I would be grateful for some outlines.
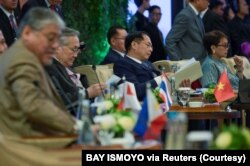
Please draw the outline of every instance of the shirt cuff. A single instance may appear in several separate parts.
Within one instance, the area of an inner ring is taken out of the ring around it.
[[[79,133],[83,128],[83,121],[76,119],[75,120],[76,122],[74,126],[75,133]]]
[[[154,78],[154,79],[159,87],[159,85],[160,85],[162,80],[161,76],[158,76]]]

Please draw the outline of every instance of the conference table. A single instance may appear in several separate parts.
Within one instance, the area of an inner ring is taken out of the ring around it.
[[[186,113],[189,120],[209,120],[214,119],[218,121],[218,123],[219,127],[223,125],[224,124],[224,120],[227,119],[231,124],[232,120],[242,118],[242,114],[241,111],[234,110],[232,109],[228,110],[228,111],[224,108],[227,103],[219,104],[213,103],[215,104],[210,103],[212,104],[205,104],[204,106],[195,108],[186,106],[187,107],[185,107],[178,105],[172,105],[169,112],[181,112]],[[241,124],[244,125],[244,124],[245,123]]]
[[[66,147],[68,148],[57,148],[47,149],[45,153],[50,154],[63,161],[70,164],[75,165],[81,165],[81,154],[82,150],[124,150],[129,149],[150,150],[159,150],[163,149],[162,144],[159,142],[155,142],[153,143],[143,143],[139,146],[132,148],[126,148],[121,145],[109,145],[105,146],[91,145],[81,145],[71,144],[73,145]],[[208,104],[204,106],[196,108],[184,107],[177,105],[172,105],[169,112],[182,112],[187,114],[188,119],[198,120],[203,119],[214,119],[218,120],[219,124],[219,126],[223,125],[224,120],[226,119],[231,120],[237,118],[242,118],[242,115],[240,111],[233,110],[229,111],[225,111],[225,110],[221,105],[215,104]]]
[[[147,142],[143,142],[138,146],[130,148],[127,148],[121,145],[109,145],[105,146],[91,145],[79,145],[74,143],[78,136],[71,136],[69,137],[58,137],[52,138],[54,137],[35,138],[29,137],[31,138],[22,138],[21,140],[17,140],[9,139],[10,143],[7,147],[7,143],[6,145],[7,148],[14,146],[13,148],[16,149],[15,144],[19,143],[23,146],[23,150],[27,151],[29,148],[25,146],[25,144],[30,145],[35,145],[35,147],[46,147],[41,151],[39,148],[39,154],[48,155],[53,158],[58,160],[69,166],[72,165],[81,165],[81,160],[82,160],[81,156],[82,150],[124,150],[129,149],[152,150],[159,150],[163,149],[162,144],[156,141],[151,143]],[[220,126],[223,124],[223,120],[226,119],[231,120],[237,118],[242,118],[242,115],[240,111],[233,110],[229,111],[225,111],[225,110],[221,105],[215,104],[206,104],[205,106],[196,108],[184,107],[177,105],[172,105],[169,112],[183,112],[187,114],[188,119],[214,119],[218,120]],[[21,145],[18,145],[19,150]],[[21,156],[23,154],[17,154]]]
[[[248,126],[246,127],[250,128],[250,104],[248,104],[236,103],[232,105],[232,108],[235,109],[240,110],[242,113],[242,118],[243,116],[242,120],[243,126]]]

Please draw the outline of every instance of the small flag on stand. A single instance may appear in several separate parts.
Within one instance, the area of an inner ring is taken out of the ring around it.
[[[169,93],[169,91],[166,78],[164,77],[162,77],[162,81],[160,85],[160,89],[159,94],[160,98],[164,101],[165,106],[165,110],[163,111],[168,111],[170,108],[172,104],[172,99]]]
[[[124,94],[121,100],[121,101],[118,106],[120,108],[125,109],[129,108],[127,109],[137,110],[141,110],[141,106],[138,100],[135,89],[134,84],[129,82],[125,82],[124,85]]]
[[[137,122],[135,126],[134,131],[137,135],[144,138],[145,139],[159,139],[162,130],[165,126],[166,125],[167,117],[165,113],[163,113],[158,102],[157,101],[150,88],[148,86],[146,96],[144,99],[141,112],[139,114]]]
[[[221,75],[217,84],[215,88],[214,93],[216,99],[219,103],[225,101],[234,97],[235,95],[233,91],[233,89],[227,75],[226,69]]]

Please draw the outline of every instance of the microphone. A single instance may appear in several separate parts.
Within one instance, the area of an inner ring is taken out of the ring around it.
[[[115,88],[116,89],[117,89],[119,85],[125,82],[126,80],[125,76],[123,76],[120,80],[113,85]]]
[[[165,71],[164,73],[165,67],[164,66],[158,65],[158,67],[161,72],[161,74],[165,76],[170,83],[170,81],[168,77],[165,73]]]
[[[56,87],[58,87],[58,88],[61,92],[61,94],[64,98],[68,104],[67,103],[66,107],[70,112],[69,107],[70,109],[71,107],[76,114],[76,111],[74,107],[73,106],[78,104],[78,102],[75,103],[75,102],[71,104],[71,100],[69,98],[66,94],[64,90],[63,89],[55,76],[51,76],[51,78]]]
[[[101,86],[101,84],[99,78],[96,71],[96,66],[94,65],[92,65],[92,69],[93,69],[98,82],[101,89],[102,95],[104,99],[105,97],[102,87]]]

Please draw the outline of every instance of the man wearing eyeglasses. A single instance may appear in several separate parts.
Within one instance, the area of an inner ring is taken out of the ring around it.
[[[76,74],[71,68],[75,60],[82,49],[83,45],[82,46],[79,40],[79,32],[75,30],[70,28],[65,28],[62,32],[60,39],[60,46],[57,50],[55,56],[54,56],[52,65],[46,66],[46,70],[52,80],[63,100],[65,104],[73,115],[76,115],[77,110],[79,102],[79,89],[85,90],[86,98],[93,98],[99,96],[106,87],[106,85],[102,83],[100,84],[95,84],[88,86],[86,78],[81,77],[80,74]]]
[[[127,31],[123,27],[118,25],[119,26],[113,26],[109,28],[107,35],[108,43],[110,44],[110,48],[107,54],[104,59],[101,63],[101,65],[109,64],[114,63],[118,60],[123,58],[126,51],[125,48],[125,39],[127,35]]]
[[[43,67],[50,64],[54,54],[59,45],[59,37],[65,25],[61,18],[53,12],[47,9],[39,8],[34,8],[29,11],[21,22],[19,28],[20,36],[18,40],[0,56],[0,115],[0,130],[2,134],[21,137],[24,136],[53,136],[72,134],[79,131],[80,127],[77,122],[67,111],[53,84],[48,77]]]

